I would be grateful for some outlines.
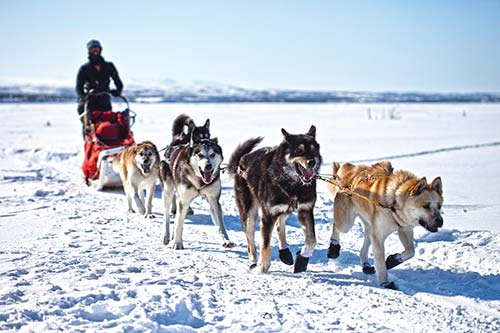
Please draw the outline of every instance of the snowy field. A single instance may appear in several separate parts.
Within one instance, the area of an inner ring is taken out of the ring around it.
[[[163,210],[158,186],[153,205],[156,218],[148,221],[137,215],[127,215],[123,191],[97,192],[83,185],[81,177],[82,141],[74,104],[0,104],[0,330],[27,332],[239,332],[243,331],[262,332],[348,331],[361,332],[499,332],[500,326],[500,104],[438,104],[383,105],[315,104],[133,104],[138,115],[134,130],[136,141],[151,140],[160,148],[169,143],[172,120],[180,113],[187,113],[200,124],[210,117],[212,135],[218,137],[227,160],[237,144],[250,137],[265,136],[263,145],[277,145],[281,140],[281,127],[292,133],[304,133],[315,123],[324,162],[322,172],[329,174],[332,160],[370,163],[388,158],[396,169],[407,169],[430,180],[439,175],[443,181],[445,202],[443,208],[444,228],[433,235],[419,227],[415,229],[417,247],[415,257],[390,271],[388,277],[398,285],[399,291],[383,289],[377,285],[375,276],[362,274],[358,257],[362,242],[362,229],[360,223],[341,238],[343,252],[337,260],[328,260],[326,253],[332,225],[332,201],[323,183],[319,185],[315,216],[318,244],[306,273],[295,274],[278,259],[277,238],[273,237],[272,264],[269,274],[250,273],[247,269],[246,243],[235,204],[232,181],[223,175],[222,205],[229,236],[238,245],[229,251],[222,247],[210,220],[208,206],[202,198],[193,203],[195,215],[189,217],[184,229],[184,250],[173,250],[161,244]],[[303,236],[295,215],[288,218],[288,240],[294,253],[302,246]],[[396,235],[391,235],[385,244],[387,253],[400,252],[402,248]]]

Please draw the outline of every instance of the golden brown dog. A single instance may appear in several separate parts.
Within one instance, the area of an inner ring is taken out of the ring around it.
[[[328,258],[337,258],[340,250],[339,237],[341,233],[348,232],[352,227],[356,217],[360,218],[364,225],[364,241],[360,254],[361,262],[365,273],[372,274],[376,271],[379,284],[387,288],[393,289],[397,288],[394,283],[388,281],[387,270],[409,259],[414,256],[413,227],[420,225],[431,232],[435,232],[444,224],[440,212],[443,202],[441,177],[437,177],[428,185],[426,178],[418,178],[410,172],[404,171],[394,172],[390,162],[384,161],[370,166],[334,163],[333,168],[334,182],[329,185],[329,189],[334,196],[334,220],[330,246],[328,250]],[[391,255],[385,260],[384,240],[396,230],[405,250],[401,253]],[[375,265],[375,270],[368,264],[368,249],[372,243]]]
[[[159,167],[160,159],[158,151],[155,145],[150,141],[145,141],[138,144],[126,148],[121,155],[119,163],[119,170],[125,193],[127,197],[128,207],[128,212],[137,212],[141,214],[146,218],[153,218],[152,209],[152,203],[156,182],[159,176]],[[146,189],[146,201],[144,192]]]

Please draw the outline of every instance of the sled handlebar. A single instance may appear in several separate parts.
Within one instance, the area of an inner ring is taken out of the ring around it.
[[[94,90],[90,90],[88,94],[84,96],[83,100],[84,102],[84,111],[80,116],[80,118],[85,125],[85,128],[89,126],[91,121],[90,117],[88,115],[90,114],[90,110],[88,110],[88,104],[91,97],[95,97],[104,95],[108,95],[112,96],[112,95],[109,91],[95,92]],[[119,95],[120,96],[115,96],[121,98],[126,105],[126,109],[125,110],[129,112],[129,126],[132,127],[132,126],[135,122],[135,117],[136,115],[134,111],[130,110],[129,103],[126,97]]]
[[[95,92],[94,90],[90,90],[89,93],[84,96],[83,100],[86,105],[89,101],[91,97],[95,97],[104,95],[108,95],[113,96],[110,92],[110,91]],[[129,108],[129,103],[127,99],[127,98],[122,95],[118,95],[120,96],[114,96],[120,98],[126,103],[127,107],[128,110]]]

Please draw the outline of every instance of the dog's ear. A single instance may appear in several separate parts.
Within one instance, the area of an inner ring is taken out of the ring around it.
[[[333,162],[333,175],[336,176],[341,165],[339,165],[341,164],[337,162]]]
[[[281,131],[283,135],[285,140],[288,141],[288,139],[290,136],[290,134],[283,128],[282,127]]]
[[[211,120],[207,119],[203,127],[205,127],[208,131],[210,126],[210,121]]]
[[[421,194],[427,187],[427,181],[425,177],[423,177],[411,188],[410,192],[410,196],[417,196]]]
[[[218,144],[218,138],[216,137],[214,138],[208,139],[211,141],[215,143],[216,144]]]
[[[442,182],[440,177],[438,176],[433,180],[429,186],[430,189],[434,190],[440,195],[442,195],[443,191]]]
[[[194,121],[192,120],[191,119],[187,125],[187,133],[185,134],[190,134],[192,133],[194,128],[196,127]]]
[[[195,134],[194,136],[194,131],[191,131],[190,136],[190,145],[191,149],[193,147],[195,143],[194,138]]]
[[[315,138],[316,134],[316,127],[313,125],[312,124],[309,130],[309,131],[305,134],[314,138]]]

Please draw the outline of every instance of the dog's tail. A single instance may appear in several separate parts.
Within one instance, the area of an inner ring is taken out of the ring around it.
[[[254,149],[256,145],[260,143],[264,139],[261,137],[256,137],[258,138],[253,138],[246,141],[240,144],[235,150],[231,156],[227,168],[229,175],[234,176],[238,172],[238,168],[240,163],[240,159],[246,154],[250,153]]]
[[[189,116],[185,114],[181,114],[174,120],[172,128],[172,137],[175,138],[182,136],[184,132],[184,126],[188,126],[188,128],[191,123],[194,123],[193,119]]]
[[[332,173],[334,178],[339,179],[340,179],[339,169],[341,168],[341,164],[337,162],[333,162],[332,167]],[[328,189],[333,196],[334,199],[339,189],[337,185],[330,183],[328,185]]]

